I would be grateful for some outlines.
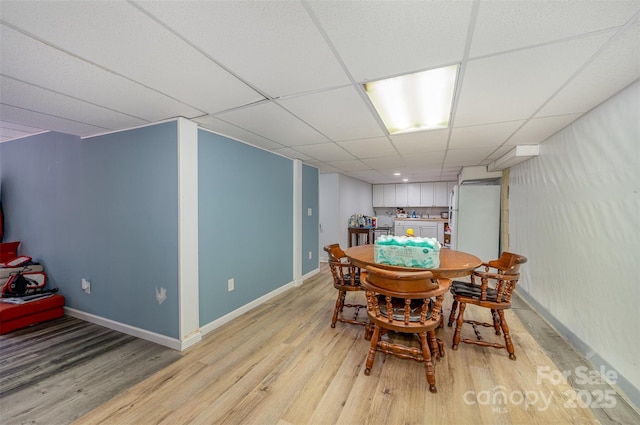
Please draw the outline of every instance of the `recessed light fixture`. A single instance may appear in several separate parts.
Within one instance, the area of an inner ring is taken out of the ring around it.
[[[365,83],[364,88],[366,92],[390,134],[398,134],[426,130],[448,128],[459,65],[457,64],[441,68]]]
[[[401,180],[404,182],[408,182],[408,178],[405,178]]]
[[[399,176],[402,174],[398,172],[397,172],[393,174],[395,175],[393,176]]]

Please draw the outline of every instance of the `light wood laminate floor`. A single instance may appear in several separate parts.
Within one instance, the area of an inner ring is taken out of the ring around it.
[[[423,366],[416,362],[378,354],[371,375],[364,376],[364,364],[369,345],[362,337],[363,327],[338,323],[334,330],[329,326],[336,296],[326,265],[322,265],[321,273],[307,280],[302,286],[288,291],[206,335],[201,343],[167,361],[166,366],[138,381],[119,385],[115,396],[90,409],[82,399],[86,394],[101,393],[104,382],[122,380],[122,375],[114,376],[106,360],[97,357],[80,368],[60,368],[60,379],[52,369],[45,392],[41,383],[33,384],[29,402],[38,407],[39,416],[30,416],[17,406],[22,400],[1,398],[2,423],[75,424],[391,424],[623,424],[640,423],[640,416],[616,394],[611,406],[594,408],[581,405],[580,397],[612,389],[607,385],[572,388],[570,382],[553,382],[540,372],[574,370],[579,366],[591,367],[521,301],[507,315],[517,355],[517,361],[510,361],[505,351],[462,344],[456,352],[450,349],[453,330],[445,326],[436,332],[445,342],[446,356],[435,363],[438,394],[429,393]],[[47,405],[62,404],[69,415],[46,416]],[[488,318],[469,305],[469,318]],[[97,370],[100,378],[85,379],[89,369]],[[490,340],[497,337],[488,329],[482,329],[483,337]],[[79,394],[68,391],[75,385],[84,388]],[[473,338],[473,331],[466,328],[464,336]],[[141,356],[138,362],[141,366],[150,360]],[[4,378],[4,363],[0,363],[0,378]],[[448,299],[445,304],[446,315],[451,303]],[[134,361],[129,370],[137,370]],[[23,411],[22,417],[11,416]],[[28,391],[29,385],[19,390]]]

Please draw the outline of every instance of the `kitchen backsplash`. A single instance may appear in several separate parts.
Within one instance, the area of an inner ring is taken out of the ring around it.
[[[375,208],[374,212],[377,219],[377,227],[392,227],[394,219],[396,216],[396,208]],[[417,216],[427,216],[431,215],[435,217],[439,217],[441,212],[448,212],[448,208],[436,207],[431,208],[417,208],[413,209],[409,208],[405,208],[405,212],[409,218],[414,210],[415,210]]]

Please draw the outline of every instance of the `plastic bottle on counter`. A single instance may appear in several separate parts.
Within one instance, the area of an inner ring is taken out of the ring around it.
[[[377,228],[377,217],[371,217],[371,225],[373,228]]]

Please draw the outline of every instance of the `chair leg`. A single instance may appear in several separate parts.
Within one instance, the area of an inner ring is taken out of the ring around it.
[[[427,339],[429,343],[432,356],[436,358],[436,360],[439,360],[440,356],[440,351],[438,346],[438,342],[435,335],[435,330],[432,330],[427,333]]]
[[[491,312],[496,336],[501,334],[501,328],[500,321],[501,321],[498,313],[496,309],[491,309]]]
[[[504,337],[506,348],[509,353],[509,358],[512,360],[516,360],[515,352],[513,344],[511,338],[508,325],[507,324],[504,317],[504,310],[498,310],[498,312]]]
[[[346,292],[344,291],[339,291],[338,294],[334,311],[331,324],[331,328],[335,328],[339,313],[341,313],[343,309]]]
[[[451,310],[448,321],[448,326],[451,327],[454,321],[455,315],[456,310],[458,305],[458,301],[456,300],[454,300],[452,304]]]
[[[366,360],[365,370],[364,372],[366,376],[369,376],[373,365],[377,348],[378,341],[380,336],[380,327],[374,324],[373,336],[372,334],[370,348]]]
[[[419,335],[421,343],[422,352],[424,360],[426,372],[426,377],[429,384],[429,391],[432,393],[437,393],[435,374],[435,369],[431,357],[431,350],[427,342],[427,337],[426,332],[420,332]]]
[[[463,318],[464,311],[466,307],[466,303],[461,302],[459,305],[459,310],[455,332],[454,332],[452,348],[453,350],[457,350],[460,341],[461,335],[461,329],[464,322],[464,316]]]

